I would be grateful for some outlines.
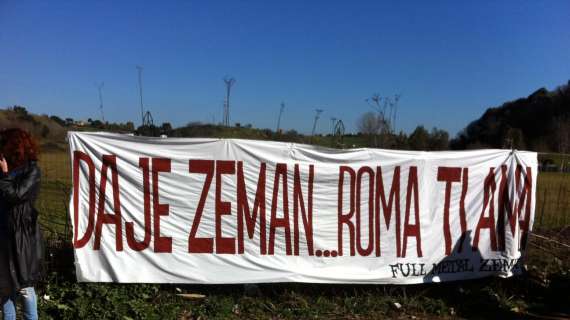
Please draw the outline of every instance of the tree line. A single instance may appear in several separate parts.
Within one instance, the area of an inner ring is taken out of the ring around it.
[[[570,143],[570,81],[565,85],[560,86],[551,91],[544,88],[539,89],[527,97],[504,103],[500,107],[490,108],[478,119],[472,122],[450,142],[450,147],[454,149],[499,148],[513,148],[547,152],[569,153]]]
[[[429,131],[422,125],[418,125],[409,135],[402,131],[396,134],[393,129],[390,121],[387,121],[386,118],[376,112],[366,112],[361,116],[357,122],[358,131],[364,138],[366,146],[389,149],[419,150],[428,150],[432,151],[445,150],[449,149],[449,133],[445,130],[434,127]]]
[[[175,128],[167,121],[160,125],[140,126],[136,128],[133,122],[113,123],[90,119],[83,121],[46,115],[38,116],[28,113],[24,106],[14,106],[6,109],[0,118],[0,123],[20,124],[31,129],[36,135],[47,138],[57,133],[58,138],[65,130],[101,130],[151,136],[240,138],[317,144],[342,148],[361,147],[412,150],[457,150],[487,148],[514,148],[547,152],[570,153],[570,80],[567,85],[562,85],[551,91],[541,88],[527,97],[504,103],[501,106],[487,109],[482,116],[465,127],[455,138],[451,139],[448,132],[436,127],[429,129],[420,124],[409,134],[402,131],[396,132],[395,127],[398,97],[390,98],[373,95],[369,103],[374,111],[363,113],[358,120],[356,133],[348,133],[339,138],[332,134],[311,136],[304,135],[294,130],[276,132],[270,129],[256,129],[250,124],[243,126],[237,124],[232,127],[194,122]]]

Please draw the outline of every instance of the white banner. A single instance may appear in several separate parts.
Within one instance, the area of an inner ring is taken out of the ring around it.
[[[506,150],[483,150],[452,152],[425,152],[367,149],[340,150],[300,144],[235,139],[153,138],[104,133],[70,132],[69,139],[72,164],[73,192],[70,203],[70,214],[74,229],[75,260],[78,280],[102,282],[187,283],[319,282],[326,283],[393,283],[402,284],[467,279],[495,275],[508,277],[521,271],[521,260],[534,217],[537,164],[537,153]]]

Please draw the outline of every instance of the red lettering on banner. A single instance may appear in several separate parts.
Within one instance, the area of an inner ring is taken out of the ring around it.
[[[374,172],[370,167],[364,166],[359,169],[357,173],[356,192],[356,247],[359,255],[363,256],[367,256],[371,254],[374,248],[374,197]],[[361,199],[362,179],[364,174],[368,174],[368,198],[366,202],[368,205],[368,243],[366,247],[362,247],[362,238],[361,231],[362,227],[361,218]]]
[[[273,190],[270,227],[269,248],[268,255],[273,255],[274,253],[275,238],[276,228],[284,228],[286,254],[291,256],[291,239],[289,219],[288,198],[287,175],[287,165],[283,163],[278,163],[276,167]],[[277,205],[279,190],[279,183],[280,179],[282,183],[283,218],[277,218]]]
[[[126,222],[126,237],[128,246],[132,249],[136,251],[140,251],[145,249],[149,246],[151,238],[151,220],[150,197],[150,189],[149,158],[139,158],[139,165],[143,170],[143,191],[144,213],[144,237],[142,241],[136,241],[134,234],[134,222]]]
[[[468,189],[468,178],[469,172],[468,168],[464,168],[462,176],[462,189],[460,201],[460,226],[462,233],[460,239],[459,247],[458,249],[458,253],[462,252],[464,242],[467,235],[467,225],[466,218],[465,203],[465,199]]]
[[[313,196],[315,174],[313,165],[308,165],[307,176],[302,177],[300,164],[294,164],[294,171],[289,172],[286,163],[276,163],[273,185],[268,243],[267,238],[266,191],[267,167],[265,163],[260,164],[253,204],[249,201],[244,173],[243,162],[230,160],[189,160],[189,172],[206,175],[188,238],[188,252],[227,254],[243,254],[245,250],[245,232],[250,240],[254,239],[258,229],[260,254],[275,255],[276,235],[279,247],[288,255],[300,256],[302,242],[306,243],[308,256],[321,255],[314,247]],[[389,191],[385,185],[381,167],[362,166],[356,170],[348,166],[340,166],[338,179],[337,218],[338,251],[322,250],[324,256],[342,256],[346,244],[349,249],[348,256],[370,256],[374,251],[377,257],[381,256],[381,233],[395,228],[396,257],[406,257],[410,238],[414,238],[418,258],[423,256],[421,231],[418,170],[416,166],[410,166],[406,190],[406,200],[403,227],[401,223],[400,192],[401,167],[394,167]],[[103,225],[115,225],[106,227],[115,238],[115,251],[123,251],[123,243],[119,172],[116,155],[103,155],[100,182],[97,187],[94,163],[88,155],[80,151],[73,151],[73,171],[74,248],[83,248],[95,233],[93,249],[100,251]],[[496,168],[490,168],[484,180],[482,209],[475,229],[472,246],[474,251],[479,250],[481,233],[488,228],[491,251],[505,251],[509,235],[518,236],[518,250],[526,246],[530,221],[532,198],[532,168],[517,165],[513,173],[506,164]],[[139,158],[139,167],[142,172],[144,223],[137,219],[125,222],[126,241],[130,250],[139,251],[147,249],[153,239],[155,252],[172,253],[172,238],[160,234],[161,218],[169,215],[169,204],[160,203],[159,172],[171,172],[171,160],[166,158]],[[452,255],[454,236],[451,225],[452,194],[460,184],[459,214],[461,231],[457,252],[460,253],[467,234],[467,221],[465,203],[469,179],[469,169],[458,167],[437,167],[437,181],[445,183],[442,229],[446,256]],[[215,175],[215,237],[197,237],[206,202]],[[222,198],[232,186],[223,184],[223,175],[235,175],[237,236],[224,235],[223,216],[232,215],[232,203]],[[79,229],[80,195],[80,180],[86,179],[89,185],[89,212],[85,232],[81,237]],[[292,228],[289,213],[289,197],[293,197]],[[136,238],[135,227],[145,234]],[[107,197],[107,191],[112,191],[112,203]],[[292,181],[291,195],[287,184]],[[495,195],[498,205],[495,209]],[[112,190],[108,190],[108,181]],[[513,181],[515,186],[509,189]]]
[[[520,241],[519,248],[523,250],[526,248],[530,226],[531,203],[532,199],[532,174],[531,167],[526,167],[526,174],[522,172],[522,166],[518,165],[516,172],[516,186],[517,194],[519,201],[515,204],[516,216],[518,217],[521,230],[521,236]],[[524,217],[525,218],[521,219],[521,214],[523,203],[525,206],[525,212]],[[522,174],[524,181],[521,188],[521,174]]]
[[[213,253],[213,238],[202,238],[196,237],[196,235],[200,222],[209,190],[214,174],[214,160],[189,160],[189,173],[198,173],[205,174],[206,178],[204,184],[200,198],[196,211],[188,241],[188,252],[193,253]]]
[[[483,207],[481,213],[480,218],[477,225],[474,237],[473,242],[472,250],[477,252],[479,243],[480,231],[483,229],[489,229],[490,238],[491,244],[491,248],[493,251],[497,251],[497,246],[495,225],[494,210],[494,195],[496,188],[495,176],[494,172],[494,168],[490,168],[489,173],[485,179],[484,184],[484,192]],[[488,206],[489,208],[489,216],[487,217],[484,216]]]
[[[501,165],[501,179],[499,184],[498,195],[498,219],[497,223],[498,241],[498,251],[505,251],[506,242],[505,235],[506,231],[505,220],[508,220],[511,232],[514,237],[516,225],[516,217],[513,212],[512,205],[509,195],[507,169],[508,171],[507,165]]]
[[[308,198],[307,209],[305,205],[302,192],[299,165],[295,163],[294,182],[294,190],[293,194],[294,200],[294,255],[299,256],[299,215],[301,213],[309,257],[314,255],[313,238],[313,191],[314,169],[314,165],[309,165],[309,174],[307,198]]]
[[[258,215],[259,215],[260,252],[263,256],[267,253],[266,240],[266,211],[265,196],[266,174],[266,164],[261,162],[257,185],[257,189],[252,210],[250,215],[250,208],[248,202],[246,189],[243,170],[243,162],[239,161],[237,165],[237,210],[238,248],[238,253],[244,253],[244,220],[246,225],[249,239],[253,239],[254,235],[255,227]]]
[[[73,244],[74,248],[83,248],[89,240],[93,232],[95,216],[95,168],[92,160],[88,155],[80,151],[73,151],[73,199],[74,221],[74,239]],[[81,239],[78,239],[79,229],[79,207],[80,165],[81,160],[88,166],[89,203],[88,204],[89,208],[87,225],[85,233]]]
[[[216,194],[215,201],[216,239],[215,243],[216,245],[216,253],[221,254],[235,254],[235,238],[231,237],[223,237],[222,232],[222,215],[231,215],[231,202],[222,201],[222,174],[235,174],[235,161],[230,161],[218,160],[216,163]]]
[[[395,216],[396,250],[396,256],[400,257],[402,253],[401,246],[400,219],[400,166],[395,166],[388,198],[385,193],[381,167],[377,167],[376,175],[370,167],[362,167],[356,172],[348,166],[341,166],[339,172],[338,207],[338,252],[341,256],[343,249],[343,226],[348,227],[350,242],[350,255],[354,256],[357,251],[360,256],[369,256],[376,247],[376,257],[381,255],[380,243],[381,233],[381,217],[380,212],[382,210],[387,230],[389,230],[393,211]],[[368,204],[368,244],[363,247],[361,204]],[[348,173],[350,188],[349,211],[345,212],[343,208],[343,200],[345,177]],[[369,179],[368,196],[365,201],[361,198],[363,175],[368,175]],[[415,185],[416,214],[419,214],[419,206],[417,194],[417,172],[412,174],[410,182]],[[414,236],[415,226],[418,225],[416,238],[420,237],[419,232],[419,224],[413,225],[408,225],[408,236]],[[352,220],[355,215],[356,228]]]
[[[509,195],[508,185],[507,166],[503,165],[501,168],[501,179],[499,187],[498,203],[499,207],[498,219],[497,223],[498,241],[499,250],[504,251],[506,244],[506,229],[505,222],[508,221],[512,237],[515,235],[517,222],[520,228],[520,238],[517,247],[520,250],[525,248],[529,226],[530,214],[532,179],[530,166],[526,168],[526,175],[523,171],[521,165],[517,165],[515,171],[515,193],[514,206]],[[524,218],[521,215],[523,204],[526,206]],[[524,180],[524,184],[521,188],[521,174]]]
[[[159,182],[158,178],[159,172],[171,172],[171,160],[164,158],[152,158],[152,172],[153,194],[153,203],[154,217],[153,221],[154,229],[154,252],[172,252],[172,241],[171,237],[161,236],[160,233],[160,216],[169,216],[169,205],[159,203]]]
[[[343,256],[343,225],[347,226],[349,231],[350,249],[350,255],[355,256],[355,235],[354,226],[351,220],[355,211],[355,205],[354,201],[355,195],[355,171],[351,168],[347,166],[340,166],[339,170],[338,195],[338,206],[337,204],[338,212],[338,255]],[[349,209],[348,214],[343,212],[344,179],[345,173],[348,173],[350,178],[349,186],[350,190]]]
[[[407,243],[408,237],[416,237],[416,242],[417,256],[422,258],[421,232],[419,211],[420,211],[419,205],[418,192],[418,186],[417,167],[411,166],[409,170],[409,174],[407,190],[405,220],[404,224],[403,241],[402,253],[401,257],[406,257],[406,253]],[[410,224],[409,221],[411,203],[412,197],[412,192],[413,194],[414,208],[415,224]]]
[[[386,202],[386,198],[383,181],[382,170],[378,165],[376,175],[376,184],[375,207],[375,234],[376,256],[381,256],[380,241],[380,209],[382,209],[383,214],[387,230],[390,228],[391,214],[394,207],[396,241],[396,250],[398,258],[401,252],[400,217],[400,166],[394,167],[392,182],[388,198],[388,202]]]
[[[439,167],[438,170],[437,180],[446,182],[444,206],[443,231],[445,243],[445,255],[448,256],[451,254],[452,246],[451,232],[450,230],[449,213],[451,194],[452,183],[460,181],[461,175],[461,168],[457,167]]]
[[[105,224],[111,224],[115,225],[115,233],[116,251],[123,251],[122,234],[122,227],[121,210],[119,194],[119,188],[118,173],[115,155],[103,155],[102,162],[101,178],[99,188],[99,199],[97,215],[97,220],[95,230],[95,235],[94,250],[99,250],[100,248],[102,225]],[[105,213],[105,211],[107,176],[108,167],[111,169],[112,181],[113,205],[114,214]]]

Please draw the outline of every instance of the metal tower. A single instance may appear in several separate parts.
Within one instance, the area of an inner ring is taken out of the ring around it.
[[[235,84],[236,80],[232,77],[226,76],[223,80],[226,86],[226,97],[224,105],[223,125],[227,127],[230,126],[230,119],[229,115],[230,103],[230,97],[231,87]]]
[[[99,106],[101,114],[101,120],[104,124],[105,122],[103,107],[102,89],[104,85],[104,82],[99,83],[101,84],[97,84],[98,91],[99,97],[100,106]]]
[[[139,90],[140,100],[141,120],[141,125],[144,125],[145,120],[145,116],[143,104],[143,98],[142,79],[142,73],[143,67],[137,65],[136,67],[138,71],[138,76]]]
[[[314,122],[312,130],[311,136],[314,136],[318,119],[320,118],[320,114],[324,111],[321,109],[315,109],[316,113],[315,115]]]
[[[276,131],[276,133],[279,133],[280,127],[280,123],[282,114],[284,110],[285,106],[285,105],[283,101],[280,106],[280,109],[278,119]]]

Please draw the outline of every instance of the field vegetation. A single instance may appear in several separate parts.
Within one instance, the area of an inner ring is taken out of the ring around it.
[[[41,139],[42,190],[36,206],[42,214],[40,220],[47,239],[47,250],[44,281],[38,286],[40,316],[44,319],[237,319],[373,319],[386,317],[407,319],[422,318],[535,318],[548,317],[553,320],[570,316],[570,295],[566,292],[570,284],[570,217],[570,172],[540,172],[537,183],[534,234],[530,239],[523,275],[507,279],[492,278],[448,283],[404,286],[372,285],[263,284],[257,285],[173,285],[135,284],[85,284],[76,282],[68,209],[71,184],[69,156],[64,138],[67,130],[106,130],[118,132],[133,132],[133,123],[113,124],[89,121],[85,125],[72,119],[28,114],[25,108],[16,106],[8,110],[0,110],[0,125],[5,127],[16,125],[25,127]],[[340,137],[333,134],[310,136],[303,135],[293,130],[277,133],[269,129],[255,129],[248,125],[228,127],[196,123],[177,128],[166,123],[154,128],[138,127],[139,133],[165,134],[176,137],[208,137],[287,141],[339,148],[364,147],[381,147],[418,150],[443,150],[449,147],[449,137],[446,132],[435,128],[430,131],[420,125],[410,134],[388,132],[379,140],[377,131],[346,134]],[[560,170],[568,160],[564,154],[540,154],[539,160],[549,159]],[[469,141],[471,147],[481,145],[481,140],[473,139]]]
[[[555,172],[539,173],[534,230],[543,238],[532,237],[526,259],[526,271],[523,276],[507,279],[493,278],[450,283],[401,286],[372,285],[261,284],[256,286],[228,285],[83,284],[76,282],[75,278],[67,210],[70,188],[69,155],[63,149],[44,152],[41,161],[43,173],[42,192],[37,205],[42,214],[41,221],[49,241],[49,252],[46,278],[39,288],[41,316],[45,319],[74,319],[78,318],[117,319],[172,319],[176,318],[189,319],[300,319],[369,319],[386,317],[403,318],[514,318],[550,315],[562,317],[569,314],[570,302],[565,288],[570,285],[570,271],[569,248],[558,243],[570,243],[568,212],[570,208],[570,174]]]

